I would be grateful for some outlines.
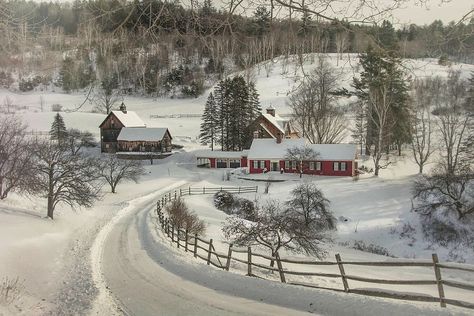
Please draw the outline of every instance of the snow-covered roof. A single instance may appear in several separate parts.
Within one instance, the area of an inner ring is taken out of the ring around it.
[[[254,139],[251,146],[247,159],[254,160],[279,159],[283,159],[286,157],[288,149],[296,147],[301,147],[306,146],[312,149],[319,154],[316,160],[325,160],[336,161],[353,160],[356,156],[356,145],[352,144],[311,144],[303,139],[283,139],[279,145],[274,139]]]
[[[193,152],[196,156],[198,158],[215,158],[219,159],[222,158],[235,159],[239,159],[242,157],[246,157],[248,153],[248,150],[238,151],[224,151],[214,150],[216,151],[208,150],[198,150]]]
[[[168,130],[167,128],[153,128],[137,127],[132,128],[122,128],[119,135],[117,139],[119,141],[161,141]]]
[[[285,126],[288,121],[282,118],[277,114],[274,116],[270,114],[264,113],[263,116],[265,118],[272,124],[277,128],[283,133],[285,133]]]
[[[145,123],[142,120],[135,112],[131,111],[126,111],[125,113],[121,111],[111,111],[124,126],[125,127],[146,127]]]

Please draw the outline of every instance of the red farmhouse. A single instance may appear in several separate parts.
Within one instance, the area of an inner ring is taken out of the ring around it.
[[[307,174],[333,176],[354,176],[357,169],[357,164],[356,160],[357,150],[356,145],[350,144],[309,144],[303,139],[283,139],[279,143],[277,139],[270,138],[262,139],[253,139],[250,150],[239,152],[205,151],[200,151],[196,153],[198,166],[213,168],[228,168],[247,167],[250,174],[270,172],[299,173],[299,162],[285,159],[289,148],[299,147],[309,147],[317,153],[317,157],[313,160],[303,162],[302,173]]]

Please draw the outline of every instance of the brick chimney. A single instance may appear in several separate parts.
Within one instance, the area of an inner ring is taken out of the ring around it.
[[[276,143],[279,144],[282,142],[283,137],[282,133],[278,132],[277,135],[276,139]]]
[[[266,113],[272,115],[274,118],[275,116],[275,109],[274,107],[270,105],[266,110]]]
[[[127,113],[127,110],[125,105],[124,102],[122,102],[119,109],[121,111],[125,114]]]

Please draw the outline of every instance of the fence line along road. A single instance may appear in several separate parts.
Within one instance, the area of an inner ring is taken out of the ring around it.
[[[447,298],[444,290],[445,286],[469,291],[474,293],[474,284],[445,279],[442,276],[442,269],[456,270],[474,274],[474,267],[470,265],[460,264],[440,263],[437,254],[433,254],[431,261],[386,261],[382,262],[360,261],[344,261],[339,254],[335,255],[335,261],[300,260],[281,258],[277,252],[274,257],[254,252],[250,246],[245,249],[237,248],[230,244],[226,253],[216,251],[213,243],[213,239],[207,240],[197,235],[190,235],[187,230],[174,226],[170,219],[164,215],[162,210],[166,204],[182,196],[212,194],[221,191],[225,191],[233,193],[249,193],[258,192],[258,186],[244,187],[184,188],[166,193],[156,202],[156,211],[160,226],[165,236],[169,238],[173,244],[187,252],[192,252],[194,257],[205,261],[207,264],[226,271],[230,270],[231,260],[247,266],[247,276],[258,277],[253,272],[253,267],[259,268],[278,273],[281,282],[296,285],[370,296],[414,301],[433,302],[439,302],[441,307],[445,307],[449,304],[474,310],[474,303],[452,298]],[[420,267],[433,269],[434,279],[412,280],[390,279],[381,279],[347,274],[344,269],[349,266],[367,266],[392,267],[402,272],[403,267]],[[437,288],[438,297],[424,294],[396,292],[382,289],[358,289],[350,287],[349,280],[375,284],[404,285],[410,286],[423,285],[432,285]],[[319,286],[315,284],[298,282],[288,282],[285,277],[289,275],[304,276],[314,276],[342,280],[343,289],[337,289]],[[307,266],[337,266],[339,273],[293,271],[283,267],[283,264],[289,264]],[[255,262],[254,258],[259,258],[269,261],[269,265]],[[234,253],[246,254],[246,259],[238,258]]]

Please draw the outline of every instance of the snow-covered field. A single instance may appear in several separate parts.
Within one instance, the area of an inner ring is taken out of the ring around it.
[[[45,201],[37,198],[27,198],[14,194],[0,204],[0,279],[20,277],[21,283],[19,298],[5,309],[0,302],[0,315],[21,314],[28,315],[59,314],[82,314],[90,308],[98,292],[90,259],[91,249],[98,231],[133,200],[170,186],[179,181],[190,181],[195,186],[213,186],[222,184],[222,172],[194,168],[191,156],[181,154],[146,168],[150,172],[137,184],[129,183],[118,186],[118,193],[114,195],[105,192],[104,198],[91,209],[72,210],[63,206],[59,207],[55,221],[45,219]],[[351,249],[353,240],[360,240],[387,248],[393,256],[404,258],[429,259],[432,253],[438,253],[442,260],[449,259],[449,250],[434,246],[427,242],[418,234],[413,235],[415,242],[400,238],[397,232],[403,222],[408,221],[416,224],[417,219],[410,211],[410,186],[416,171],[414,164],[407,156],[381,172],[380,178],[367,177],[355,182],[348,178],[333,178],[315,177],[310,179],[318,184],[331,202],[331,206],[337,217],[344,216],[348,221],[339,223],[334,245],[329,248],[330,256],[340,252],[343,258],[385,260],[385,257]],[[63,106],[63,115],[67,127],[90,131],[98,138],[100,122],[106,117],[102,114],[92,113],[93,103],[87,102],[76,111],[85,98],[86,92],[71,94],[37,91],[23,94],[9,91],[0,91],[0,105],[7,95],[18,109],[17,113],[28,123],[32,131],[44,132],[49,130],[55,112],[50,111],[51,105],[57,103]],[[129,110],[136,111],[149,127],[168,127],[176,143],[185,145],[184,150],[189,151],[203,147],[195,140],[199,133],[200,117],[185,117],[185,114],[201,114],[207,95],[194,99],[181,99],[125,97],[124,101]],[[286,65],[282,59],[274,60],[268,78],[264,65],[252,69],[263,108],[272,104],[279,113],[290,113],[287,103],[288,93],[298,86],[302,73],[293,61]],[[213,208],[210,197],[187,197],[187,202],[208,224],[208,237],[213,238],[225,246],[220,228],[225,215]],[[436,60],[405,60],[406,66],[412,76],[446,76],[448,67],[438,65]],[[334,54],[328,58],[345,77],[344,85],[348,88],[351,77],[357,72],[357,56],[345,54],[339,62]],[[262,201],[268,198],[288,199],[290,189],[300,180],[295,177],[284,183],[271,184],[269,196],[259,196]],[[451,68],[461,70],[464,77],[468,77],[474,69],[474,65],[454,64]],[[473,252],[466,249],[459,256],[468,263],[474,263]],[[254,185],[249,181],[234,179],[226,185]],[[307,73],[314,65],[308,55],[304,69]],[[45,101],[41,112],[40,96]],[[385,273],[373,271],[375,277]],[[174,117],[151,118],[155,115]],[[474,278],[466,276],[466,280],[474,282]]]

